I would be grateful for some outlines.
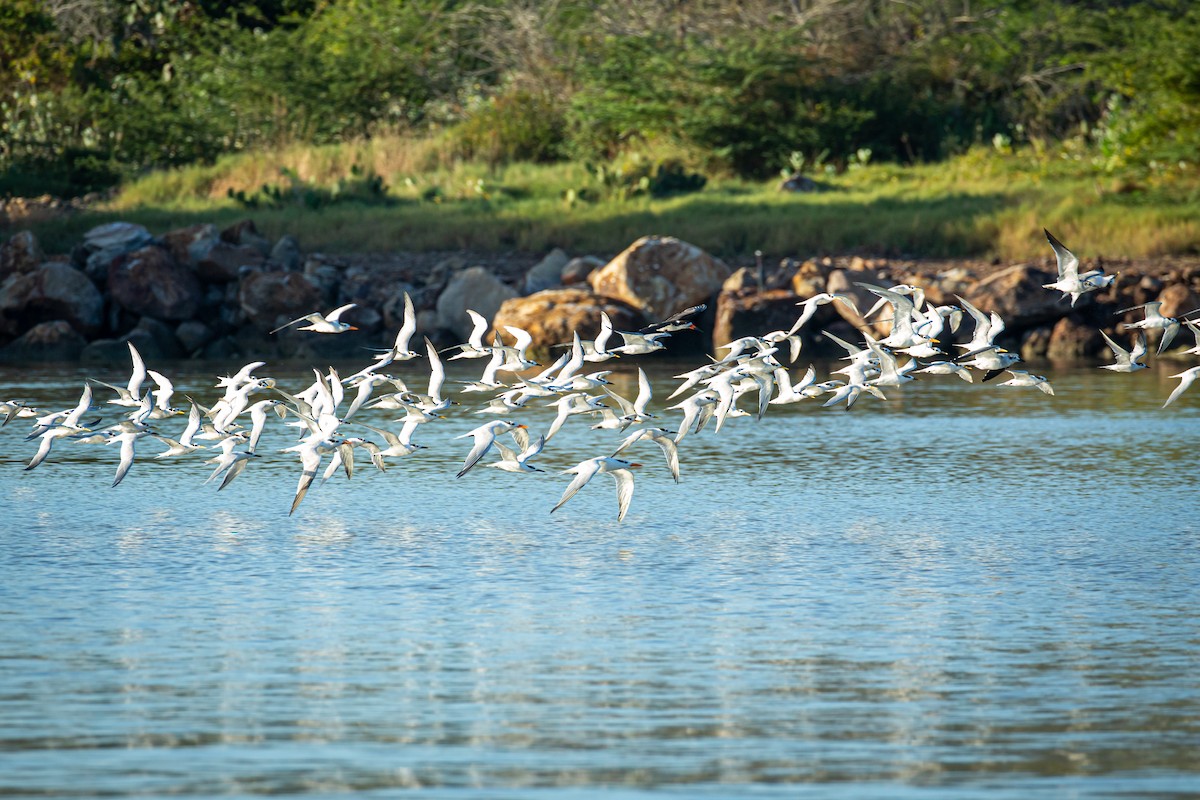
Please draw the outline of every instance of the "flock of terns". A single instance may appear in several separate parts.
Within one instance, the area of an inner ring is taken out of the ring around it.
[[[696,329],[693,319],[706,307],[698,305],[635,332],[617,331],[602,311],[600,333],[591,341],[577,335],[547,368],[532,360],[529,332],[505,325],[514,343],[506,345],[498,333],[487,343],[488,320],[472,310],[473,332],[448,360],[487,359],[480,379],[462,383],[455,401],[445,394],[447,380],[441,354],[426,337],[422,351],[411,349],[417,317],[406,294],[404,321],[391,347],[378,353],[369,364],[347,377],[314,369],[312,384],[290,393],[273,378],[254,375],[266,362],[255,361],[216,381],[223,394],[208,407],[188,396],[181,404],[169,377],[148,367],[131,342],[132,372],[124,386],[88,378],[75,407],[50,412],[17,400],[0,402],[3,426],[18,418],[31,418],[34,426],[25,439],[39,444],[25,470],[33,470],[49,458],[56,443],[117,445],[121,454],[112,487],[119,485],[133,467],[139,444],[151,438],[166,447],[152,455],[157,460],[206,454],[213,469],[206,480],[225,488],[262,454],[259,445],[271,413],[297,429],[296,443],[279,451],[299,459],[300,476],[289,514],[293,514],[320,473],[325,481],[340,471],[352,476],[356,448],[366,452],[374,466],[385,471],[388,460],[409,456],[425,448],[413,441],[423,425],[443,419],[471,393],[489,396],[472,413],[497,417],[456,438],[471,440],[458,479],[481,464],[512,473],[543,473],[535,463],[547,443],[574,417],[592,420],[591,428],[625,434],[615,446],[562,472],[573,476],[551,513],[558,510],[599,473],[615,478],[619,521],[626,516],[634,490],[633,468],[643,466],[620,456],[642,442],[657,444],[676,483],[680,480],[678,444],[711,425],[716,433],[733,417],[762,417],[770,407],[824,397],[821,405],[851,408],[864,393],[886,400],[883,389],[912,381],[917,374],[954,375],[968,382],[1011,376],[997,385],[1054,391],[1047,378],[1012,368],[1021,358],[994,343],[1005,323],[995,312],[986,314],[960,297],[960,305],[932,305],[919,287],[904,284],[888,287],[858,283],[878,300],[863,318],[890,311],[891,332],[878,340],[865,331],[859,344],[823,332],[846,350],[846,365],[820,383],[812,366],[796,381],[780,359],[795,362],[801,347],[800,332],[821,305],[839,301],[859,313],[851,296],[821,293],[798,303],[802,310],[790,329],[744,337],[719,347],[722,356],[681,375],[665,410],[682,414],[670,428],[650,424],[665,417],[649,411],[653,390],[642,367],[637,368],[638,395],[632,400],[619,394],[607,378],[613,371],[592,368],[617,357],[649,354],[666,348],[665,340],[677,331]],[[1144,310],[1144,319],[1122,326],[1137,332],[1129,351],[1104,333],[1115,360],[1101,368],[1129,373],[1146,367],[1147,331],[1161,331],[1158,354],[1168,347],[1182,326],[1191,330],[1197,343],[1185,352],[1200,356],[1200,322],[1162,316],[1157,301],[1117,312]],[[1114,279],[1098,269],[1080,274],[1077,257],[1046,231],[1058,263],[1058,280],[1046,285],[1075,303],[1081,295],[1107,287]],[[339,319],[352,303],[326,314],[312,313],[281,326],[334,336],[355,328]],[[429,364],[428,382],[418,390],[385,370],[390,366],[420,358]],[[526,425],[513,420],[532,403],[556,408],[552,423],[534,439]],[[939,338],[948,326],[953,333],[967,316],[974,321],[973,335],[957,356],[946,353]],[[399,430],[361,421],[363,410],[396,412]],[[1198,378],[1200,365],[1172,376],[1181,380],[1163,405],[1169,406]],[[187,420],[175,439],[163,426],[179,416]]]

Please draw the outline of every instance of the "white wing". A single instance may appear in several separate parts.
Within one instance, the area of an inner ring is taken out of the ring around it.
[[[559,502],[552,508],[550,513],[554,512],[570,499],[600,471],[602,458],[593,458],[585,461],[567,471],[574,472],[576,476],[567,487]]]
[[[633,473],[626,469],[617,469],[608,471],[615,479],[619,507],[618,522],[622,521],[628,510],[634,491],[634,484]]]
[[[357,303],[348,303],[332,311],[325,316],[325,320],[331,322],[337,322],[342,314],[348,310],[356,307]]]
[[[408,352],[410,341],[416,330],[416,315],[411,298],[407,292],[404,295],[404,317],[401,328],[397,334],[394,344],[394,349],[399,353]]]

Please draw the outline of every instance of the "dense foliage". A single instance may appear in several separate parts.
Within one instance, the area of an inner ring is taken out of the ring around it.
[[[757,178],[796,165],[935,160],[977,144],[1050,143],[1081,139],[1105,166],[1192,161],[1200,145],[1200,5],[1188,0],[955,0],[585,0],[540,3],[506,0],[4,0],[0,13],[0,194],[73,193],[99,188],[150,167],[210,161],[223,153],[289,143],[329,143],[400,131],[445,136],[457,156],[493,162],[607,159],[639,147],[664,145],[693,155],[694,167]]]

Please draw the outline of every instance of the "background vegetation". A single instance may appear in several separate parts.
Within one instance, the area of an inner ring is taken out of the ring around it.
[[[666,215],[732,236],[718,250],[756,248],[791,213],[764,188],[783,171],[801,170],[839,191],[807,201],[814,234],[831,248],[866,247],[889,233],[886,250],[1008,253],[1019,248],[1005,242],[1046,220],[1104,237],[1117,254],[1194,251],[1198,241],[1185,209],[1197,200],[1196,160],[1200,142],[1200,5],[1189,0],[904,0],[259,0],[5,0],[0,12],[0,195],[73,194],[123,184],[114,212],[152,206],[157,214],[178,217],[201,207],[256,208],[280,220],[340,206],[405,203],[463,228],[450,230],[449,240],[482,239],[494,246],[584,242]],[[764,216],[735,235],[716,223],[747,207]],[[839,220],[852,206],[867,210],[865,227]],[[935,233],[904,235],[915,212]],[[885,225],[881,216],[898,210],[908,215]]]

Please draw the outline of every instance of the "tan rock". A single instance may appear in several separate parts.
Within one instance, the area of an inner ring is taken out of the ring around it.
[[[1048,359],[1065,361],[1081,359],[1095,355],[1106,348],[1099,330],[1073,315],[1061,318],[1051,330],[1045,354]],[[1021,353],[1025,358],[1024,348]]]
[[[577,330],[582,338],[594,338],[601,328],[600,311],[606,312],[617,330],[635,330],[645,324],[641,314],[634,308],[623,302],[582,289],[567,288],[542,291],[528,296],[509,299],[502,304],[493,319],[493,331],[503,331],[505,324],[529,331],[535,348],[544,349],[556,344],[569,343],[572,339],[572,332]],[[615,338],[613,345],[620,345],[620,338]],[[505,341],[512,341],[505,332]]]
[[[697,247],[672,237],[647,236],[639,239],[606,265],[589,276],[588,281],[596,293],[620,300],[638,309],[649,319],[663,319],[692,305],[706,302],[716,294],[732,271],[726,264]]]
[[[1169,317],[1176,317],[1200,308],[1200,296],[1186,285],[1182,283],[1173,283],[1165,287],[1156,299],[1161,302],[1160,313]]]

